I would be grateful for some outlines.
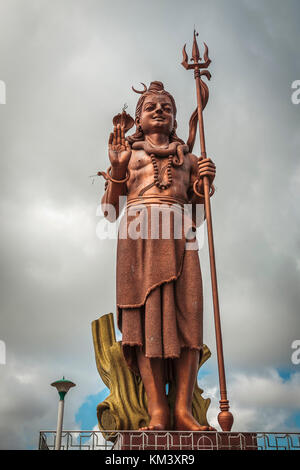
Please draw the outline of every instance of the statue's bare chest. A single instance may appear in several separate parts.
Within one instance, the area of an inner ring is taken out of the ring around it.
[[[162,185],[167,185],[165,189],[169,188],[170,193],[174,190],[178,191],[179,186],[184,191],[189,186],[190,180],[190,166],[188,158],[187,156],[181,166],[173,166],[168,157],[151,157],[148,153],[141,149],[142,150],[133,150],[129,164],[130,175],[130,179],[128,183],[129,188],[134,191],[138,188],[143,188],[150,184],[159,181]]]
[[[152,161],[150,155],[148,154],[143,150],[136,150],[138,151],[133,150],[132,153],[129,163],[128,168],[129,166],[130,171],[141,171],[147,167],[148,166],[152,166]]]

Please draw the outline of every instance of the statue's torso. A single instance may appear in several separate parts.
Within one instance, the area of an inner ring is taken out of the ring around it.
[[[154,167],[150,156],[143,150],[132,150],[132,154],[129,163],[128,167],[130,171],[130,177],[127,183],[128,198],[134,198],[139,196],[140,192],[154,181]],[[181,199],[188,200],[188,193],[191,183],[191,162],[188,153],[184,157],[184,163],[180,166],[171,166],[172,182],[171,186],[169,188],[162,190],[155,185],[149,188],[144,194],[148,196],[157,195],[169,196]],[[155,159],[160,174],[162,168],[168,164],[168,158],[156,157]],[[164,171],[163,182],[167,184],[168,178],[167,171]]]

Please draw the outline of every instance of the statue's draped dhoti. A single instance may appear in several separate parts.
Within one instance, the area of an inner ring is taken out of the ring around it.
[[[191,217],[184,213],[182,204],[175,206],[156,204],[149,198],[146,204],[142,200],[142,206],[135,201],[128,205],[120,224],[117,254],[117,322],[122,335],[122,343],[124,356],[129,366],[134,372],[139,373],[136,356],[136,347],[142,348],[146,357],[170,359],[179,358],[182,347],[201,351],[203,343],[203,305],[202,282],[197,243],[195,238],[194,227]],[[170,220],[168,238],[167,220]],[[137,236],[137,229],[140,229],[140,236]]]

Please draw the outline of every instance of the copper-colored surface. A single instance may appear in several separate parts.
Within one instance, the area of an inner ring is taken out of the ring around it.
[[[196,383],[196,378],[202,347],[202,285],[198,253],[186,250],[186,239],[176,240],[173,233],[170,239],[144,240],[127,238],[118,240],[117,294],[118,324],[123,334],[123,349],[128,365],[136,364],[146,390],[150,422],[146,429],[170,429],[173,420],[177,430],[203,431],[213,429],[206,423],[200,424],[192,415],[192,398]],[[156,203],[161,204],[168,198],[185,203],[203,204],[205,187],[210,191],[216,170],[214,163],[203,154],[201,161],[189,151],[193,144],[195,119],[191,120],[190,147],[176,135],[176,105],[173,96],[165,90],[161,82],[152,82],[149,88],[144,87],[137,104],[135,116],[136,131],[130,136],[125,138],[125,127],[119,116],[115,121],[114,130],[109,139],[109,156],[111,168],[102,202],[105,213],[108,204],[115,206],[117,218],[120,212],[119,196],[127,196],[130,201],[156,199]],[[173,416],[171,416],[165,389],[166,383],[170,381],[171,371],[176,382],[176,387]],[[198,193],[192,191],[196,180]],[[155,315],[161,326],[153,323]],[[208,93],[203,90],[203,94],[208,100]],[[197,112],[200,125],[202,116]],[[177,309],[180,302],[183,309]],[[172,367],[167,366],[171,361]]]
[[[226,380],[224,363],[222,339],[219,304],[217,278],[214,245],[211,208],[210,201],[210,184],[208,176],[203,177],[205,201],[205,210],[207,225],[209,251],[211,275],[212,291],[214,311],[215,329],[218,363],[220,390],[220,407],[221,411],[218,416],[219,423],[223,431],[230,431],[233,423],[233,416],[229,410],[229,402],[227,398]],[[183,54],[183,60],[182,65],[187,69],[194,69],[194,76],[196,84],[197,104],[201,153],[201,158],[206,159],[206,151],[203,116],[203,93],[202,95],[203,83],[200,77],[204,75],[210,80],[211,74],[205,70],[200,72],[200,69],[206,68],[211,62],[208,56],[208,46],[205,44],[204,62],[200,62],[200,56],[196,37],[196,33],[194,30],[194,36],[192,56],[193,64],[188,64],[188,58],[184,45]],[[197,185],[197,180],[194,184],[195,192],[199,195],[196,189]],[[201,164],[201,159],[199,163],[199,169]]]
[[[124,134],[134,126],[134,120],[130,115],[126,113],[125,109],[123,109],[122,113],[120,113],[113,118],[113,124],[116,129],[118,126],[119,125],[121,129],[125,130],[124,131]]]

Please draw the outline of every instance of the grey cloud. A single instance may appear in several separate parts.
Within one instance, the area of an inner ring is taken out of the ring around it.
[[[29,433],[55,425],[56,403],[34,397],[31,409],[29,389],[16,378],[23,369],[38,370],[39,377],[32,375],[30,381],[41,398],[56,374],[65,374],[78,383],[78,396],[72,409],[88,394],[96,393],[101,385],[94,362],[90,323],[99,316],[115,309],[115,241],[99,241],[96,236],[96,208],[104,188],[103,181],[92,184],[88,176],[108,167],[107,143],[112,117],[127,102],[133,116],[136,99],[130,85],[159,79],[175,95],[178,109],[178,134],[186,139],[189,117],[195,106],[195,93],[192,73],[188,73],[180,66],[182,45],[187,42],[190,51],[194,22],[210,49],[211,63],[210,101],[204,113],[208,153],[217,164],[216,193],[212,201],[225,356],[229,373],[242,369],[258,371],[263,367],[290,367],[291,341],[299,338],[299,198],[300,168],[298,158],[299,106],[291,105],[291,82],[299,77],[299,4],[294,1],[227,1],[151,2],[115,2],[113,12],[109,2],[68,0],[1,0],[0,5],[0,78],[7,84],[7,105],[0,105],[1,197],[1,310],[0,339],[6,340],[8,365],[0,368],[2,396],[9,394],[11,400],[1,411],[5,446],[24,447],[28,444],[14,414],[11,445],[5,436],[12,409],[21,410],[24,396],[28,412],[19,415],[23,425],[32,422]],[[216,364],[214,331],[207,248],[200,251],[205,289],[205,341],[212,350],[211,368]],[[253,426],[260,423],[258,415],[253,413]],[[49,406],[55,417],[42,411]]]

